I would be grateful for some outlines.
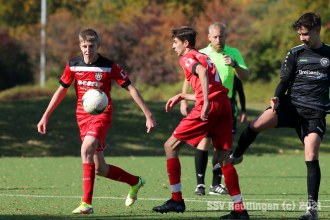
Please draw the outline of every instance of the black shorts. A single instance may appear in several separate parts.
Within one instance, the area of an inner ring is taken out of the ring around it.
[[[295,107],[288,101],[284,99],[282,99],[277,109],[276,108],[276,112],[278,116],[278,123],[276,127],[277,128],[284,127],[295,128],[298,136],[302,142],[303,144],[304,142],[304,137],[313,132],[317,133],[320,137],[322,139],[324,134],[326,130],[326,122],[325,118],[321,118],[307,119],[298,114],[298,113]]]

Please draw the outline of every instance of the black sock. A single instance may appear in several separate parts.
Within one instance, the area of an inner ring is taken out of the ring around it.
[[[308,206],[311,207],[315,206],[318,200],[318,196],[320,183],[321,179],[321,173],[318,159],[313,161],[306,161],[307,169],[307,180],[308,198],[308,202],[309,202]]]
[[[255,139],[259,133],[258,132],[254,132],[250,127],[250,123],[245,130],[244,130],[239,139],[237,148],[235,150],[233,154],[233,156],[237,158],[242,156],[246,150]]]
[[[197,184],[205,184],[204,182],[206,169],[208,160],[208,151],[204,151],[202,150],[196,149],[195,156],[195,165],[197,181]]]
[[[221,169],[221,173],[217,174],[212,173],[214,174],[213,175],[212,186],[215,186],[220,184],[221,183],[222,171]],[[217,158],[217,153],[215,150],[214,152],[212,161],[213,167],[218,163]]]

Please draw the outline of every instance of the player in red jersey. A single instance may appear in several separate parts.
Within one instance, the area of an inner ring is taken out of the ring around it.
[[[137,198],[137,192],[145,183],[144,178],[130,174],[118,167],[106,164],[103,153],[105,148],[104,139],[112,121],[112,116],[113,110],[110,93],[111,89],[111,79],[114,79],[121,87],[126,89],[145,114],[146,120],[147,133],[151,132],[156,126],[156,122],[142,97],[138,91],[131,83],[128,77],[119,65],[97,53],[97,51],[100,45],[97,33],[92,29],[88,28],[80,32],[79,36],[81,55],[70,59],[60,80],[60,86],[53,96],[48,107],[45,112],[38,125],[38,131],[45,135],[48,119],[52,112],[65,96],[68,88],[75,78],[74,84],[77,97],[76,114],[82,142],[81,150],[81,154],[83,166],[83,182],[84,196],[79,207],[71,213],[78,214],[78,213],[87,214],[93,213],[92,200],[95,175],[102,176],[117,181],[124,182],[130,185],[130,191],[126,200],[126,206],[132,205]],[[106,93],[110,102],[104,113],[94,116],[87,114],[83,109],[81,102],[83,96],[89,89],[99,89]]]
[[[194,47],[195,45],[197,32],[191,27],[185,26],[172,30],[173,48],[178,55],[181,56],[180,63],[184,71],[186,79],[191,85],[196,95],[192,94],[179,94],[169,99],[166,105],[166,111],[172,110],[174,106],[182,100],[195,101],[195,106],[186,118],[184,118],[164,145],[167,161],[167,170],[171,187],[172,194],[172,198],[163,205],[152,208],[154,211],[163,213],[172,211],[177,212],[181,212],[185,211],[185,204],[182,198],[180,176],[181,178],[181,167],[178,155],[180,148],[186,143],[196,147],[209,131],[211,132],[213,145],[217,152],[217,157],[218,161],[222,167],[223,174],[225,177],[225,182],[234,204],[234,211],[227,215],[220,217],[220,219],[249,219],[249,216],[243,205],[238,179],[236,171],[231,162],[229,155],[229,151],[231,147],[232,135],[232,121],[230,101],[227,95],[229,90],[223,86],[216,68],[212,61],[204,54],[198,52]]]

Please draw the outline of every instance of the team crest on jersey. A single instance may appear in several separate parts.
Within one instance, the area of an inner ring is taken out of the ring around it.
[[[96,74],[95,72],[95,76],[96,80],[100,81],[102,78],[102,73],[97,72]]]
[[[328,67],[329,65],[329,59],[327,58],[322,58],[320,61],[321,65],[325,67]]]

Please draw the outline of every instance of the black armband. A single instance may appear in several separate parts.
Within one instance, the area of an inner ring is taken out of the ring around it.
[[[65,88],[67,88],[71,85],[70,84],[66,84],[61,80],[59,81],[60,85],[61,85]]]
[[[123,88],[129,87],[128,86],[132,83],[130,82],[132,81],[128,80],[120,86]]]
[[[196,68],[199,64],[200,66],[200,63],[195,63],[192,68],[192,74],[195,75],[196,75]]]

